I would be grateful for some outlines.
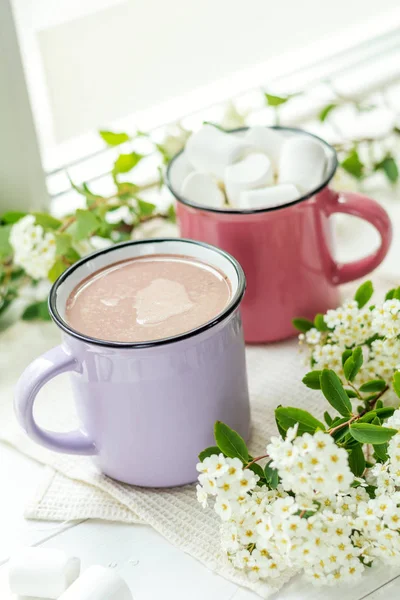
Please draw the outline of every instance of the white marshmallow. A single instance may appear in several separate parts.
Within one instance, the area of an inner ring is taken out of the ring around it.
[[[204,173],[194,172],[187,176],[182,185],[182,197],[192,202],[206,207],[219,208],[224,208],[225,198],[214,177],[208,173]]]
[[[246,133],[243,140],[256,150],[267,154],[270,159],[275,171],[278,169],[280,155],[286,136],[285,136],[277,130],[267,127],[258,126],[250,128]]]
[[[78,578],[80,571],[80,562],[79,558],[69,556],[61,550],[31,547],[23,549],[11,557],[9,564],[9,585],[12,592],[21,596],[29,596],[56,599]]]
[[[241,159],[248,149],[248,145],[244,143],[242,139],[232,134],[226,133],[211,125],[204,125],[201,129],[194,133],[188,140],[186,144],[185,151],[188,159],[195,170],[212,173],[219,179],[223,178],[225,167]]]
[[[188,175],[194,171],[193,167],[189,161],[187,155],[184,150],[174,161],[169,171],[169,175],[170,183],[174,191],[180,194],[182,191],[182,186],[184,181]]]
[[[228,199],[231,205],[235,207],[239,202],[241,191],[268,185],[273,183],[273,171],[271,161],[265,154],[259,153],[251,153],[241,161],[225,168],[225,186]]]
[[[259,189],[247,190],[241,193],[238,207],[241,209],[259,209],[280,206],[293,201],[299,198],[300,194],[297,188],[292,184],[279,184],[281,185],[271,186]]]
[[[66,592],[60,596],[59,600],[132,600],[132,596],[127,584],[114,570],[96,565],[87,569],[78,580],[76,580]]]
[[[282,149],[279,165],[279,183],[292,183],[306,192],[309,192],[318,187],[323,182],[326,168],[327,158],[323,145],[316,140],[305,135],[294,135],[287,140]]]

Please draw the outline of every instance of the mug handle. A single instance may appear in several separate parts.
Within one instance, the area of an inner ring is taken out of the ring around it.
[[[42,428],[36,423],[33,413],[33,407],[35,399],[40,389],[50,380],[60,374],[69,371],[80,371],[79,365],[76,359],[71,355],[61,345],[52,349],[36,359],[25,369],[16,386],[14,405],[15,411],[18,421],[29,437],[39,444],[54,451],[71,454],[86,455],[95,455],[97,451],[94,443],[83,430],[78,430],[67,432],[53,432]]]
[[[355,192],[334,192],[334,201],[329,203],[328,208],[328,216],[337,213],[349,214],[365,220],[373,225],[378,231],[381,238],[381,242],[379,248],[374,252],[358,260],[341,265],[334,263],[333,279],[333,283],[337,285],[358,279],[366,275],[376,268],[384,259],[390,246],[392,238],[392,227],[388,214],[377,202],[362,194]]]

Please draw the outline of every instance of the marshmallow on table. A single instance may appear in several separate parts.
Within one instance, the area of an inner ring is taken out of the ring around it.
[[[171,185],[174,191],[178,193],[182,193],[182,186],[184,181],[188,175],[194,171],[194,169],[188,159],[185,150],[180,155],[180,156],[175,159],[169,171],[169,177]]]
[[[23,549],[11,557],[9,564],[9,585],[12,592],[21,596],[31,596],[52,599],[56,599],[78,578],[80,571],[80,562],[79,558],[69,556],[61,550],[53,549],[31,547]]]
[[[241,193],[239,201],[238,208],[243,209],[259,209],[280,206],[296,200],[300,197],[300,193],[294,184],[280,184],[275,186],[271,186],[259,189],[246,190]]]
[[[242,161],[226,167],[225,172],[225,186],[228,199],[230,203],[233,207],[237,206],[240,200],[240,196],[241,192],[250,189],[268,185],[273,183],[273,171],[270,159],[265,154],[259,153],[250,153]]]
[[[192,134],[186,143],[185,152],[189,162],[191,163],[195,170],[214,174],[217,178],[222,179],[224,174],[225,167],[241,159],[248,149],[248,145],[240,138],[232,134],[226,133],[211,125],[204,125],[200,130]]]
[[[277,171],[278,167],[281,150],[286,138],[283,134],[276,130],[266,127],[259,126],[250,128],[246,133],[243,138],[244,141],[255,150],[266,153],[270,159],[274,170]]]
[[[325,176],[327,157],[323,145],[313,138],[303,135],[292,135],[285,143],[282,149],[279,164],[279,183],[292,183],[300,188],[306,193],[321,185]]]
[[[224,208],[225,198],[215,179],[211,174],[207,173],[194,172],[194,173],[189,174],[183,183],[181,193],[183,198],[199,205],[212,208]]]
[[[59,600],[132,600],[132,596],[127,584],[114,570],[96,565],[88,568],[60,597]]]

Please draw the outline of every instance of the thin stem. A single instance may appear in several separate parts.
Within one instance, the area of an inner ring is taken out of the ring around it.
[[[368,407],[367,407],[359,414],[354,416],[346,422],[336,426],[328,431],[329,434],[332,435],[336,432],[358,420],[368,412],[372,410],[378,401],[389,388],[387,384],[384,389],[377,395],[375,399],[370,402]]]
[[[248,468],[253,464],[265,458],[267,458],[270,456],[267,454],[263,455],[262,455],[255,458],[250,462],[246,465],[245,464],[245,468]]]
[[[358,399],[362,400],[362,398],[359,392],[352,382],[351,381],[347,381],[347,385],[353,389],[353,390],[356,394]]]

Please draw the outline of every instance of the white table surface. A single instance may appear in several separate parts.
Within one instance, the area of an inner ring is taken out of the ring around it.
[[[173,546],[148,526],[110,523],[92,520],[62,524],[23,520],[23,512],[27,499],[32,497],[42,476],[42,466],[0,443],[0,480],[2,484],[0,491],[0,600],[16,600],[10,592],[7,581],[8,561],[11,554],[20,546],[33,545],[62,549],[81,558],[83,568],[96,564],[114,567],[124,577],[130,587],[134,600],[225,600],[257,600],[258,596],[232,583],[213,573],[196,560]],[[352,587],[314,588],[299,578],[293,580],[274,596],[272,600],[336,600],[340,596],[340,600],[400,600],[400,568],[394,569],[381,567],[369,570],[357,585]],[[400,203],[393,203],[390,212],[395,228],[395,238],[391,251],[384,264],[384,274],[397,273],[400,232]],[[372,245],[369,237],[364,238],[362,245],[358,236],[357,247],[347,249],[350,256],[365,254],[365,248]]]

